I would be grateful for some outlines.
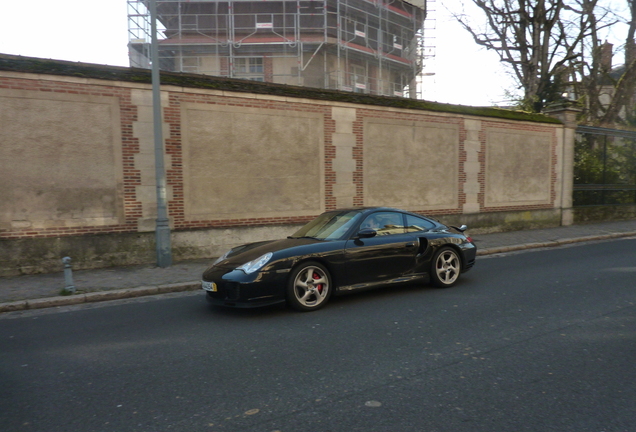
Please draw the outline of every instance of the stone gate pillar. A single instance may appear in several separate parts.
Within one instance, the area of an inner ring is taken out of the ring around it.
[[[559,139],[557,154],[559,159],[557,168],[558,172],[557,184],[560,189],[557,194],[561,209],[561,225],[571,225],[573,222],[573,212],[572,208],[573,196],[573,181],[574,153],[577,123],[577,116],[582,110],[564,103],[565,104],[552,105],[546,108],[544,113],[562,121],[564,125],[562,132],[562,136],[557,138]]]

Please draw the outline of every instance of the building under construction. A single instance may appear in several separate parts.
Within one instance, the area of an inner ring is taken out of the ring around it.
[[[415,80],[422,68],[424,56],[423,36],[426,7],[425,0],[420,0],[421,7],[399,0],[305,0],[283,1],[259,0],[156,0],[159,35],[159,63],[162,70],[203,74],[382,95],[415,97]],[[150,68],[150,15],[148,11],[149,0],[128,0],[129,54],[131,66]]]

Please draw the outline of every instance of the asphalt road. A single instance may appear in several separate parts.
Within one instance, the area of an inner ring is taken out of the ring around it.
[[[203,293],[188,294],[0,316],[0,431],[242,431],[321,432],[332,431],[497,432],[518,431],[636,432],[636,238],[480,258],[458,286],[445,290],[416,286],[390,288],[331,300],[324,310],[301,314],[281,307],[253,311],[213,309],[205,305]]]

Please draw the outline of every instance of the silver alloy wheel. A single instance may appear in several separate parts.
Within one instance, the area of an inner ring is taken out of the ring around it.
[[[460,260],[456,252],[451,249],[444,249],[438,256],[435,265],[435,270],[437,278],[440,282],[442,284],[446,286],[452,285],[457,279],[460,273]]]
[[[293,291],[296,298],[301,305],[307,308],[314,308],[320,305],[328,297],[330,289],[329,277],[321,267],[311,265],[302,269],[295,277],[293,285]]]

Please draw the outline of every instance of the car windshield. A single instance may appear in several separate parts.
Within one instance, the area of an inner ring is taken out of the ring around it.
[[[356,223],[360,216],[359,211],[343,211],[339,212],[331,212],[322,214],[304,226],[293,235],[292,238],[309,237],[319,239],[339,239],[347,232],[352,225]]]

